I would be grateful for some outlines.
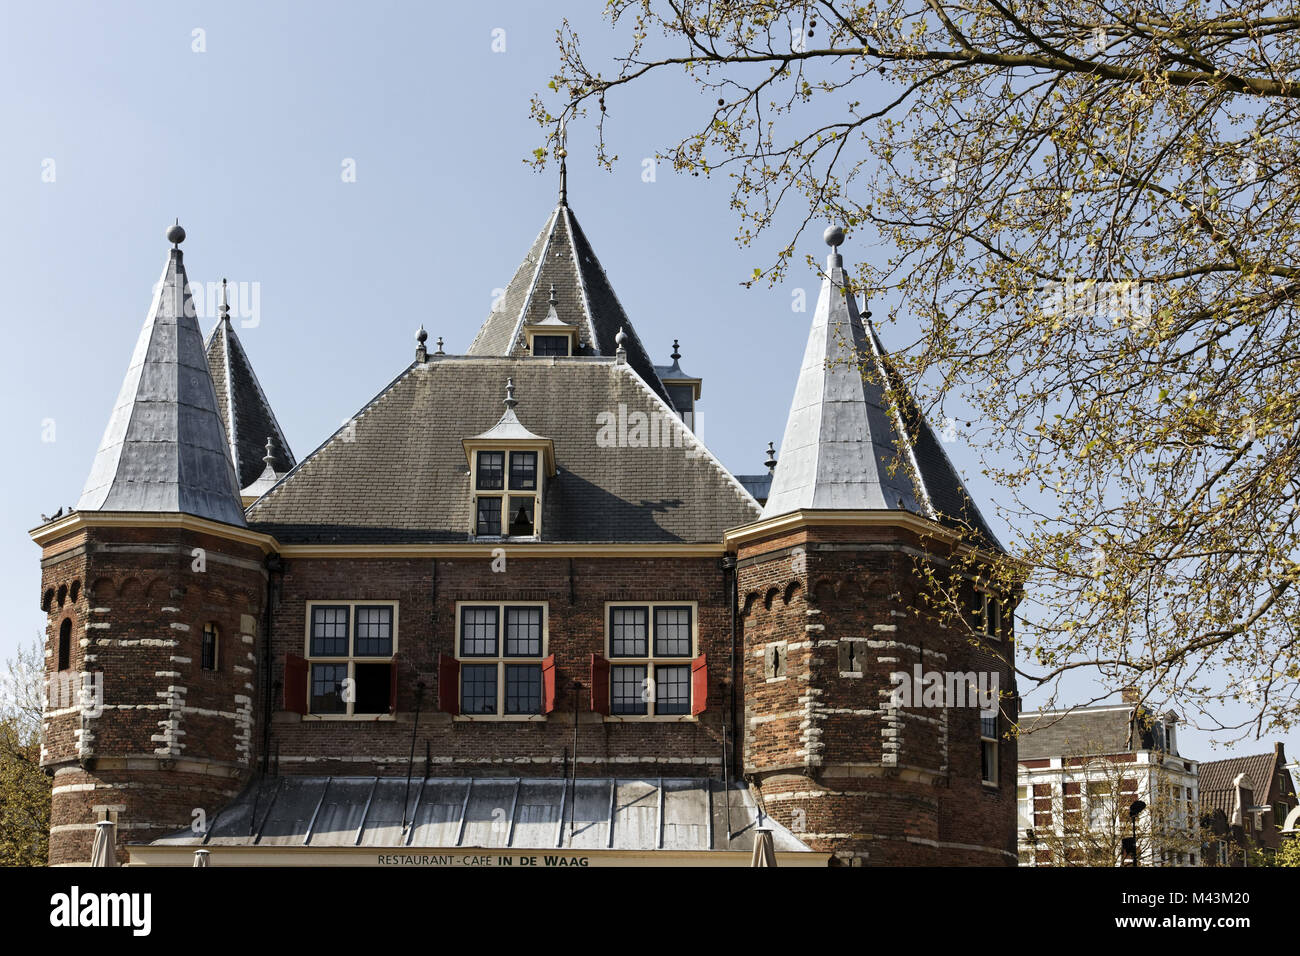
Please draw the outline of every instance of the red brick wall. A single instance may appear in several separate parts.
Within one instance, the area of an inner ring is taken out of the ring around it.
[[[406,774],[418,680],[426,684],[415,744],[417,774],[423,771],[426,743],[433,757],[432,774],[495,774],[548,776],[561,774],[566,747],[572,754],[574,731],[572,680],[583,684],[578,699],[578,772],[583,775],[719,776],[731,638],[726,579],[718,558],[508,558],[504,573],[493,572],[488,557],[471,559],[287,559],[282,600],[273,613],[274,678],[282,683],[285,653],[304,654],[307,602],[323,600],[381,600],[398,602],[399,703],[397,720],[316,720],[285,712],[277,695],[272,748],[282,773]],[[544,722],[457,721],[437,710],[439,655],[454,656],[457,601],[548,601],[549,650],[556,656],[558,705]],[[591,654],[604,655],[606,601],[697,601],[699,644],[709,663],[708,708],[697,718],[664,722],[604,719],[589,710]]]
[[[46,678],[56,678],[59,627],[64,616],[74,619],[71,671],[95,673],[102,682],[103,709],[97,717],[74,708],[47,711],[43,764],[54,776],[50,862],[85,862],[96,822],[109,806],[118,823],[119,847],[192,824],[196,807],[214,814],[248,774],[254,742],[257,677],[257,636],[263,599],[262,553],[255,547],[181,529],[92,528],[79,531],[46,547],[42,562],[42,593],[67,587],[70,600],[48,612]],[[204,623],[217,624],[220,644],[219,669],[202,672],[199,644]],[[194,549],[202,549],[206,569],[196,570]],[[71,600],[73,582],[78,584],[76,601]]]
[[[999,783],[995,788],[981,782],[979,711],[976,707],[888,709],[894,671],[910,673],[919,661],[925,672],[997,672],[1001,691],[1015,690],[1009,666],[924,614],[915,554],[925,544],[906,532],[878,528],[837,526],[801,530],[740,548],[739,589],[744,623],[745,699],[744,769],[758,785],[769,813],[815,848],[836,853],[844,862],[876,864],[1013,864],[1015,860],[1015,746],[1003,739],[999,747]],[[764,657],[774,643],[786,645],[785,679],[771,676]],[[1015,715],[1001,721],[1004,731]]]

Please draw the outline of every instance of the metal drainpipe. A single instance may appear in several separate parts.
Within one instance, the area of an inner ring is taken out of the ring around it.
[[[271,717],[273,711],[272,692],[272,678],[271,629],[273,606],[276,598],[277,578],[282,579],[284,568],[284,561],[278,553],[267,554],[265,561],[267,573],[267,595],[264,615],[263,638],[263,656],[264,680],[262,774],[266,775],[269,769]]]
[[[723,574],[729,577],[728,599],[730,615],[730,639],[731,643],[729,669],[730,673],[729,686],[729,699],[728,708],[732,741],[731,760],[736,761],[738,757],[736,702],[737,655],[737,591],[738,585],[736,556],[728,554],[722,558]],[[736,768],[738,780],[740,768],[739,764]]]

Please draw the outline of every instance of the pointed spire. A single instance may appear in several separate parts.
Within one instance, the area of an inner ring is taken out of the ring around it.
[[[609,280],[571,209],[563,204],[554,208],[509,282],[467,350],[468,355],[512,356],[526,354],[527,336],[525,328],[549,322],[550,286],[555,286],[555,308],[565,324],[577,329],[577,341],[582,355],[616,357],[615,337],[620,328],[625,332],[626,362],[659,397],[671,405],[667,390]]]
[[[768,519],[800,510],[897,510],[969,527],[1000,548],[909,392],[888,362],[880,342],[859,313],[839,250],[845,230],[833,225],[823,236],[831,248],[795,392],[763,516]],[[896,401],[889,401],[886,384]]]
[[[246,488],[260,477],[263,471],[263,441],[268,434],[275,437],[279,459],[287,470],[296,464],[289,445],[235,330],[229,302],[229,282],[223,278],[222,303],[219,320],[206,341],[206,360],[216,393],[218,411],[241,488]]]
[[[165,237],[173,244],[77,509],[85,511],[153,512],[182,513],[241,526],[245,524],[235,469],[217,406],[217,399],[193,305],[179,245],[186,236],[178,222],[168,229]]]

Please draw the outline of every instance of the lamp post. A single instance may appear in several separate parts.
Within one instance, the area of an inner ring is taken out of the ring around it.
[[[1134,867],[1140,866],[1137,839],[1137,819],[1147,807],[1144,801],[1137,799],[1130,804],[1129,813],[1132,830],[1132,836],[1123,840],[1123,851],[1131,854]]]

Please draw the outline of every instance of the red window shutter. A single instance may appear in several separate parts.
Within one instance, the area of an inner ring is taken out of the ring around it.
[[[610,666],[609,662],[596,654],[591,654],[591,672],[590,707],[592,711],[605,715],[609,715],[610,709],[609,699],[610,695],[609,679],[610,673]]]
[[[390,714],[395,714],[397,710],[398,686],[398,665],[397,660],[394,656],[390,666],[390,703],[389,710]]]
[[[308,665],[306,659],[293,654],[286,654],[284,668],[283,691],[283,706],[286,711],[304,715],[308,712]]]
[[[708,674],[706,660],[706,655],[702,654],[692,662],[691,672],[692,686],[692,696],[691,713],[696,716],[707,708],[708,681]]]
[[[439,662],[439,675],[438,679],[439,707],[444,713],[459,714],[459,673],[460,663],[454,658],[447,655],[440,655]]]
[[[556,699],[556,680],[555,657],[553,653],[542,662],[543,714],[549,714],[555,709]]]

